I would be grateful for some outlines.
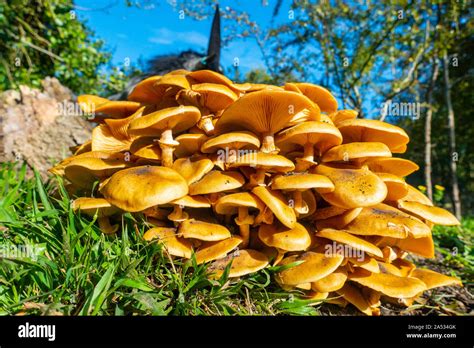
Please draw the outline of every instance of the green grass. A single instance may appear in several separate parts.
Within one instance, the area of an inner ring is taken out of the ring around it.
[[[123,230],[116,236],[107,236],[101,233],[93,219],[75,214],[70,207],[70,199],[62,185],[53,180],[45,186],[38,174],[32,179],[25,179],[25,168],[16,171],[12,165],[3,164],[0,173],[0,187],[4,187],[0,194],[0,252],[4,257],[0,257],[0,313],[4,315],[27,312],[33,314],[66,315],[225,315],[285,314],[317,315],[316,303],[298,298],[298,293],[290,294],[282,291],[271,282],[272,274],[278,268],[270,268],[239,280],[228,280],[225,273],[219,280],[208,280],[206,266],[171,259],[158,243],[147,243],[140,237],[147,228],[142,221],[138,221],[128,214],[123,217]]]
[[[93,219],[73,213],[70,207],[70,199],[62,184],[55,179],[45,184],[38,174],[27,180],[25,167],[16,170],[12,163],[0,166],[0,269],[0,314],[7,315],[21,313],[57,315],[274,315],[278,314],[319,315],[319,303],[301,299],[299,292],[289,293],[283,291],[271,281],[274,273],[279,268],[268,268],[255,274],[238,279],[227,279],[226,273],[218,280],[209,280],[206,266],[170,258],[158,243],[147,243],[141,236],[148,227],[144,223],[128,214],[124,215],[121,232],[115,236],[107,236],[101,233]],[[464,279],[472,279],[473,259],[472,236],[474,219],[466,219],[461,227],[435,229],[437,247],[454,267],[458,276]],[[453,254],[454,246],[458,252]]]

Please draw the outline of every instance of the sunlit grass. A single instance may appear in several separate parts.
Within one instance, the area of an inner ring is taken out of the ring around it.
[[[25,179],[25,167],[15,170],[13,165],[3,164],[1,171],[0,219],[1,223],[0,245],[3,256],[0,260],[0,314],[27,313],[61,315],[213,315],[287,314],[318,315],[315,302],[302,300],[283,291],[270,282],[274,270],[270,268],[240,279],[227,279],[226,273],[218,280],[209,279],[206,266],[170,258],[159,244],[144,241],[142,235],[147,228],[144,224],[128,214],[123,216],[123,229],[115,236],[107,236],[101,233],[93,219],[76,214],[71,210],[69,197],[62,184],[54,179],[45,185],[37,173],[33,179]]]

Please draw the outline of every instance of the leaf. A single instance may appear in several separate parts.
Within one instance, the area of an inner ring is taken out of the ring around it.
[[[92,315],[96,315],[99,311],[107,295],[107,292],[111,284],[113,277],[115,273],[115,267],[109,267],[95,287],[89,299],[84,306],[81,311],[81,315],[90,315],[92,310]]]
[[[147,309],[154,315],[161,316],[166,315],[173,309],[170,307],[171,299],[166,299],[158,302],[155,297],[151,294],[143,293],[136,293],[133,297],[143,305]]]
[[[129,278],[121,278],[114,284],[114,288],[117,288],[122,286],[125,287],[133,288],[141,290],[147,292],[153,291],[155,289],[151,287],[147,284],[147,283],[141,280],[137,280]]]

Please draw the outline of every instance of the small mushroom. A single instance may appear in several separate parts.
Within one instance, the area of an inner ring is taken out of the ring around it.
[[[347,258],[348,262],[347,267],[351,269],[349,270],[352,272],[357,269],[360,268],[373,273],[380,273],[380,267],[377,260],[374,258],[365,255],[361,258],[357,257],[349,257]],[[355,267],[352,266],[354,265]]]
[[[169,73],[162,76],[153,76],[138,83],[130,93],[127,99],[147,104],[154,104],[161,108],[178,105],[175,100],[175,96],[181,89],[189,89],[190,87],[189,83],[185,76],[181,74],[175,74]]]
[[[399,258],[398,258],[391,263],[395,266],[400,270],[401,276],[411,276],[411,275],[416,267],[413,263],[405,259]]]
[[[398,298],[409,298],[415,296],[426,289],[426,285],[419,279],[411,277],[401,277],[387,273],[372,273],[362,269],[358,269],[349,274],[349,279],[354,282],[380,292],[388,296]]]
[[[444,225],[451,226],[460,224],[456,217],[446,210],[441,208],[423,204],[418,202],[398,201],[398,207],[399,209],[406,212],[419,218],[424,219],[438,225]]]
[[[328,256],[323,253],[309,251],[302,254],[290,256],[281,261],[280,265],[288,265],[299,261],[303,261],[302,263],[284,270],[276,274],[276,277],[279,283],[286,285],[296,285],[304,283],[311,283],[323,278],[332,273],[339,267],[343,260],[343,256],[337,255],[332,255]]]
[[[344,267],[340,267],[332,273],[323,278],[311,283],[311,287],[313,291],[322,292],[327,292],[327,293],[331,292],[336,291],[342,288],[346,282],[348,275],[346,270]]]
[[[204,158],[192,158],[188,157],[179,159],[174,162],[172,168],[178,172],[186,181],[190,185],[202,179],[206,174],[212,170],[214,166],[211,160]]]
[[[320,156],[329,149],[334,146],[341,144],[342,140],[342,136],[339,130],[334,126],[323,122],[313,121],[307,121],[286,129],[277,134],[275,141],[277,145],[282,153],[287,153],[295,150],[296,147],[303,147],[304,152],[302,157],[296,158],[296,171],[304,171],[316,164],[314,157],[316,156]],[[315,147],[317,151],[315,155]]]
[[[225,227],[221,225],[217,224],[210,223],[193,219],[188,219],[180,223],[178,231],[180,236],[187,238],[187,239],[192,238],[204,241],[219,241],[224,240],[231,237],[230,231]]]
[[[406,145],[409,140],[409,138],[405,131],[401,128],[382,121],[365,119],[349,119],[339,123],[337,126],[343,137],[343,143],[358,142],[380,142],[386,144],[392,153],[403,153],[406,149]]]
[[[278,249],[286,251],[302,251],[307,249],[311,245],[312,239],[310,233],[303,225],[297,223],[293,229],[280,224],[274,225],[267,225],[263,224],[259,227],[258,236],[261,241],[268,246],[277,248]]]
[[[307,213],[301,214],[299,216],[300,219],[304,219],[311,216],[316,212],[317,208],[317,202],[315,196],[311,190],[307,190],[302,193],[303,205],[308,207],[308,209]]]
[[[426,286],[426,290],[427,290],[439,287],[448,286],[462,286],[462,282],[457,278],[448,276],[432,271],[428,269],[414,269],[410,276],[421,280]]]
[[[162,243],[170,255],[187,258],[190,259],[193,251],[192,247],[192,243],[184,238],[177,236],[175,228],[159,227],[154,227],[147,231],[142,237],[147,241],[151,241],[157,239]]]
[[[433,204],[430,199],[418,190],[412,186],[408,184],[407,185],[408,192],[406,196],[400,199],[400,201],[414,202],[418,202],[429,206],[433,206]]]
[[[304,297],[305,299],[313,301],[322,301],[327,299],[329,295],[329,293],[327,292],[323,292],[311,291],[305,296]]]
[[[363,163],[368,166],[371,171],[376,172],[383,173],[387,173],[395,175],[399,177],[404,177],[409,175],[418,170],[419,166],[415,163],[409,160],[400,158],[392,157],[383,157],[379,158],[369,158]]]
[[[198,181],[193,183],[189,187],[189,193],[192,195],[209,195],[212,205],[219,197],[219,193],[231,191],[243,186],[245,182],[244,177],[240,173],[232,171],[224,171],[224,172],[213,170],[208,173]]]
[[[125,211],[134,212],[142,211],[150,207],[171,202],[188,194],[188,186],[184,178],[171,168],[152,166],[140,166],[122,170],[112,175],[107,183],[99,189],[100,191],[108,201]]]
[[[179,143],[175,149],[175,155],[179,158],[188,157],[194,155],[199,155],[202,144],[208,139],[207,135],[198,133],[192,133],[188,134],[181,134],[174,139]]]
[[[265,186],[265,177],[267,172],[272,173],[285,173],[291,171],[295,168],[293,162],[283,156],[261,152],[254,152],[252,153],[247,153],[237,158],[234,162],[229,164],[229,168],[250,167],[256,168],[256,172],[250,176],[250,181],[249,186],[252,187],[257,185],[261,186]]]
[[[311,100],[318,105],[322,112],[331,113],[335,112],[337,110],[338,106],[337,100],[334,97],[327,89],[321,86],[309,83],[294,83],[294,84],[302,94],[306,96]]]
[[[384,143],[376,142],[353,142],[335,146],[325,152],[321,159],[322,162],[351,162],[359,165],[368,159],[368,158],[391,157],[392,155],[388,147]]]
[[[89,140],[84,143],[76,146],[73,146],[69,147],[70,150],[75,156],[81,154],[92,151],[92,140]]]
[[[106,200],[102,198],[80,197],[82,198],[78,198],[72,202],[72,210],[79,210],[84,213],[90,216],[97,214],[99,226],[101,230],[104,234],[113,234],[118,230],[119,226],[117,225],[111,225],[110,222],[109,217],[120,212],[121,210],[111,204]]]
[[[105,151],[88,151],[75,155],[71,156],[63,160],[58,164],[54,167],[49,170],[49,172],[55,175],[64,176],[64,170],[66,166],[74,160],[81,158],[97,158],[105,160],[116,161],[124,161],[124,154],[120,153],[113,153]]]
[[[210,138],[201,146],[200,150],[204,153],[213,153],[217,152],[218,156],[221,157],[221,161],[225,163],[234,163],[239,158],[241,153],[244,154],[248,150],[257,150],[260,146],[260,141],[257,136],[250,132],[246,131],[239,132],[233,132],[227,133]]]
[[[67,179],[77,187],[87,189],[91,189],[95,181],[104,179],[128,166],[127,162],[119,159],[104,159],[93,157],[79,157],[71,160],[64,168],[64,174]]]
[[[395,201],[404,197],[408,194],[408,188],[406,183],[404,179],[395,175],[387,173],[375,173],[380,178],[381,178],[387,187],[387,192],[386,201]]]
[[[212,121],[216,114],[221,110],[225,109],[231,105],[238,97],[231,89],[224,85],[211,83],[204,83],[200,84],[195,84],[189,89],[181,90],[176,96],[176,98],[181,105],[191,105],[199,108],[201,113],[201,119],[196,125],[208,135],[212,134],[214,130],[214,125]]]
[[[290,228],[294,228],[297,221],[294,209],[288,206],[285,198],[279,191],[271,190],[269,188],[262,186],[257,186],[252,189],[252,193],[253,193],[265,203],[265,204],[273,213],[282,224]]]
[[[101,124],[94,128],[92,132],[91,149],[94,151],[100,151],[113,152],[128,151],[132,142],[133,138],[125,137],[121,137],[119,138],[115,137],[110,128],[107,124]]]
[[[142,116],[146,107],[142,107],[131,115],[125,118],[117,119],[105,119],[104,121],[113,136],[117,139],[125,139],[129,140],[133,137],[129,134],[128,129],[129,126],[132,121]],[[94,138],[92,138],[92,147],[94,147]]]
[[[195,254],[197,264],[200,264],[218,259],[225,257],[228,253],[237,247],[242,241],[241,237],[237,236],[233,236],[223,240],[211,242],[206,242],[202,244],[202,245]]]
[[[189,217],[187,213],[183,211],[183,208],[209,208],[211,205],[206,197],[198,196],[190,196],[188,195],[171,202],[170,203],[173,207],[173,212],[168,215],[168,219],[174,222],[181,222],[187,220]]]
[[[163,166],[167,167],[171,167],[173,163],[173,154],[174,148],[178,145],[177,141],[173,139],[173,132],[178,133],[188,129],[198,122],[201,116],[198,108],[191,106],[181,106],[162,109],[134,120],[130,123],[129,130],[129,134],[155,136],[161,134],[159,142],[162,152],[162,158]]]
[[[416,238],[410,236],[403,238],[397,238],[385,237],[379,242],[378,246],[395,246],[402,250],[403,250],[425,257],[430,258],[434,258],[434,245],[433,240],[431,235],[426,237]]]
[[[212,263],[208,269],[209,271],[214,273],[214,277],[220,277],[229,263],[232,262],[228,276],[230,278],[239,277],[256,272],[266,267],[269,262],[266,255],[258,251],[250,249],[240,250],[237,253],[229,255]]]
[[[295,175],[278,176],[274,178],[271,187],[273,190],[277,190],[289,192],[292,192],[294,210],[298,214],[307,214],[310,208],[305,203],[303,199],[303,192],[311,189],[315,189],[319,192],[332,192],[334,189],[334,184],[326,176],[315,174],[293,174]]]
[[[360,311],[365,314],[369,316],[373,316],[372,310],[369,304],[362,294],[360,290],[352,284],[346,283],[342,288],[336,291],[339,294],[347,301],[352,304]]]
[[[149,104],[152,104],[158,101],[162,96],[156,89],[155,91],[154,85],[163,77],[159,76],[152,76],[145,79],[138,83],[129,94],[128,99],[132,101]]]
[[[187,74],[186,76],[193,86],[195,84],[207,83],[218,84],[223,85],[229,88],[235,92],[239,94],[249,89],[251,84],[235,84],[229,79],[223,75],[218,73],[211,70],[197,70],[199,71],[194,71]]]
[[[145,137],[136,137],[130,145],[129,151],[135,156],[144,159],[154,161],[161,161],[161,149],[158,143],[158,139],[155,137],[149,137],[143,136]]]
[[[240,193],[228,194],[218,199],[215,203],[215,210],[218,214],[229,215],[238,214],[234,221],[239,226],[240,234],[242,238],[242,248],[246,248],[248,246],[250,233],[249,226],[255,223],[255,217],[249,214],[249,209],[258,209],[260,213],[263,213],[265,206],[263,202],[257,197],[254,194],[246,192],[242,192]]]
[[[343,110],[339,110],[333,113],[330,113],[329,116],[335,125],[337,125],[343,121],[357,118],[358,114],[358,112],[354,110],[345,109]]]
[[[120,118],[127,117],[136,112],[141,106],[141,104],[136,102],[130,101],[110,101],[110,100],[92,95],[80,95],[77,100],[79,105],[84,112],[94,114],[95,116],[100,115],[104,115],[109,118]]]

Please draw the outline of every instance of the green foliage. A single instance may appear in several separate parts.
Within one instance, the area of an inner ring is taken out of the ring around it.
[[[255,69],[250,71],[245,74],[245,78],[242,82],[258,83],[265,84],[281,85],[286,82],[293,81],[297,80],[294,75],[290,72],[282,72],[277,76],[273,76],[269,74],[263,69]]]
[[[125,79],[124,73],[120,69],[116,68],[109,73],[102,72],[101,68],[106,67],[111,58],[111,54],[105,50],[103,41],[95,39],[93,33],[78,19],[71,0],[14,0],[10,1],[0,0],[0,90],[15,88],[22,84],[39,87],[42,79],[47,76],[55,76],[65,85],[77,93],[113,93],[122,89]]]
[[[458,276],[462,278],[463,281],[471,283],[474,282],[474,217],[465,217],[462,221],[461,226],[436,226],[433,230],[433,237],[438,251],[440,251],[444,258],[444,263],[450,266]]]

